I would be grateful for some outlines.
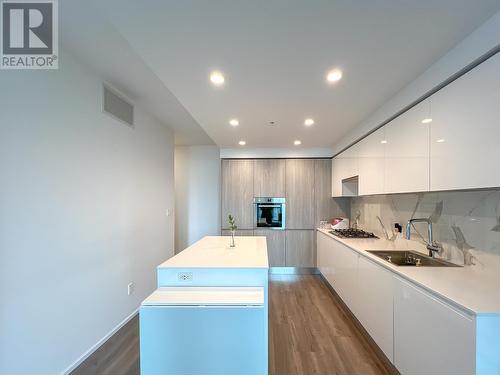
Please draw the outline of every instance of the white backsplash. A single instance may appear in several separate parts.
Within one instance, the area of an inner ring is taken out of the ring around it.
[[[411,218],[431,218],[433,221],[434,239],[443,245],[444,251],[442,257],[457,263],[464,263],[463,251],[468,252],[476,258],[475,264],[485,267],[485,263],[500,263],[500,190],[483,190],[481,191],[465,191],[384,195],[352,198],[351,205],[351,221],[359,214],[359,227],[373,232],[382,238],[386,237],[377,216],[379,216],[390,237],[395,223],[402,225],[404,233],[406,222]],[[427,225],[423,223],[415,223],[416,227],[423,237],[427,239]],[[412,239],[419,239],[418,235],[412,227]],[[462,232],[463,238],[459,238]]]

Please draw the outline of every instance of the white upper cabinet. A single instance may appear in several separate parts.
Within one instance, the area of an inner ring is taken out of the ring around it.
[[[358,147],[359,195],[365,195],[425,191],[429,190],[429,124],[421,122],[429,116],[429,101],[424,101],[360,141]]]
[[[497,54],[438,92],[432,98],[432,115],[433,121],[430,125],[431,185],[431,190],[445,190],[496,187],[500,186],[500,154],[498,147],[500,136],[500,54]]]
[[[343,152],[340,156],[340,158],[343,162],[341,172],[343,180],[351,178],[357,176],[359,173],[358,166],[358,162],[359,144],[355,144],[348,149]]]
[[[342,196],[342,184],[341,173],[340,171],[342,167],[341,165],[342,163],[340,157],[336,157],[332,159],[332,197],[338,197]]]
[[[343,181],[358,176],[359,172],[358,165],[358,158],[359,142],[335,157],[332,161],[332,196],[335,197],[357,195],[345,188]]]
[[[430,103],[427,99],[395,119],[385,126],[385,166],[384,193],[399,193],[429,191],[429,123],[421,123],[424,119],[429,118],[429,113]]]
[[[332,160],[332,193],[333,197],[353,195],[346,192],[346,183],[341,181],[358,175],[358,195],[365,195],[428,191],[430,186],[429,179],[429,123],[421,123],[424,119],[429,118],[429,100],[426,100],[363,139],[355,145]]]
[[[359,195],[381,194],[384,193],[385,149],[385,132],[386,134],[385,127],[382,127],[359,142],[358,151],[359,187]]]
[[[332,197],[346,196],[417,192],[500,187],[500,153],[497,149],[500,136],[500,53],[487,60],[425,100],[379,129],[333,159],[332,164]],[[355,176],[359,177],[355,185],[345,180]]]

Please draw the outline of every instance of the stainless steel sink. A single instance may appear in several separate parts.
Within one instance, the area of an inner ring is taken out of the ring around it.
[[[418,252],[414,251],[402,251],[398,250],[394,251],[377,251],[373,250],[368,252],[375,255],[380,258],[390,263],[400,266],[427,267],[461,267],[461,266],[439,259],[429,257]]]

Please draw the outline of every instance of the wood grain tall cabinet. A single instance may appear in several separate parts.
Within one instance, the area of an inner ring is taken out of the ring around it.
[[[315,160],[303,159],[286,159],[286,176],[285,183],[287,212],[286,235],[286,242],[285,265],[289,267],[315,267],[316,257],[314,247],[315,207]]]
[[[285,197],[285,176],[286,162],[282,159],[259,159],[254,161],[254,197]],[[253,231],[255,236],[266,236],[269,258],[269,263],[271,267],[281,267],[285,266],[285,231],[279,230],[272,230],[261,229]]]
[[[282,159],[260,159],[254,161],[254,197],[285,197],[285,175],[286,161]]]
[[[254,185],[254,160],[222,160],[222,229],[227,229],[228,225],[227,219],[228,214],[232,214],[236,219],[239,230],[253,230],[254,226],[254,208],[253,203],[254,193],[253,189]]]
[[[281,230],[276,230],[261,229],[257,230],[254,230],[254,236],[265,236],[266,238],[268,253],[269,263],[270,267],[283,267],[286,265],[285,260],[285,231]]]
[[[349,206],[348,198],[344,202],[331,199],[332,172],[330,159],[259,159],[251,160],[222,160],[222,235],[229,235],[227,228],[227,216],[230,212],[235,216],[238,227],[237,235],[250,235],[267,236],[270,267],[316,267],[315,228],[319,226],[320,221],[336,216],[348,216]],[[286,230],[255,229],[253,197],[286,197]]]
[[[303,159],[286,159],[286,181],[285,179],[287,219],[286,229],[313,229],[315,224],[314,210],[315,204],[314,195],[315,167],[315,160]]]
[[[314,230],[310,229],[308,230],[286,230],[286,246],[285,265],[288,267],[292,267],[307,268],[316,267],[316,253],[314,245]]]

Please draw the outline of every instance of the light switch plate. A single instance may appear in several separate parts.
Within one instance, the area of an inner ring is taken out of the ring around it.
[[[127,287],[127,291],[128,295],[129,295],[133,294],[135,290],[135,286],[134,282],[130,282]]]

